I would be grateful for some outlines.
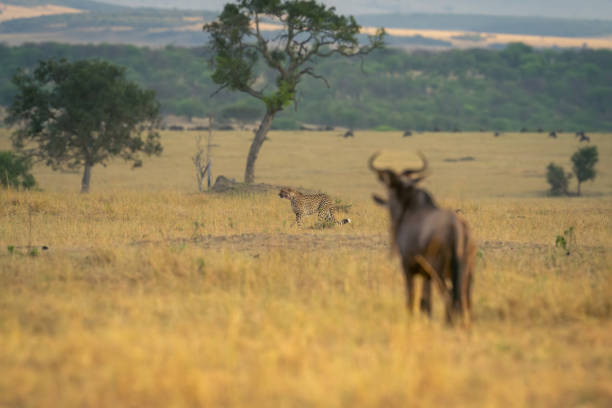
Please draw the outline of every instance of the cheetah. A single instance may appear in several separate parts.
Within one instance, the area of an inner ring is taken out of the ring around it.
[[[319,221],[326,224],[339,225],[350,223],[352,222],[348,217],[340,221],[336,220],[334,213],[335,209],[328,195],[323,193],[311,194],[304,194],[296,190],[289,188],[281,188],[279,195],[280,198],[285,198],[290,200],[292,209],[296,216],[296,222],[299,227],[303,226],[302,220],[303,216],[307,215],[318,214]]]

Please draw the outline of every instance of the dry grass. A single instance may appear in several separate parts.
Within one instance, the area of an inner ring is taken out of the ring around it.
[[[420,134],[403,140],[398,133],[357,132],[355,140],[344,140],[333,133],[275,132],[264,146],[257,169],[258,181],[322,189],[351,204],[352,225],[328,229],[296,228],[288,202],[272,194],[223,196],[194,194],[196,183],[189,157],[193,152],[193,133],[165,133],[165,156],[145,161],[144,168],[132,171],[121,162],[94,169],[91,195],[78,195],[79,176],[53,173],[44,167],[35,170],[44,192],[0,192],[0,406],[16,407],[199,406],[398,406],[609,406],[612,402],[612,250],[611,135],[592,135],[601,155],[597,181],[585,185],[586,198],[545,198],[544,168],[551,160],[566,165],[577,144],[568,133],[553,141],[542,135],[511,134],[495,140],[491,134]],[[474,294],[475,321],[470,332],[444,327],[438,295],[433,322],[406,314],[402,281],[396,258],[389,256],[386,213],[371,203],[369,192],[379,189],[364,163],[369,154],[378,148],[386,151],[381,164],[401,166],[405,159],[416,164],[414,150],[421,149],[431,160],[432,176],[427,185],[445,206],[462,209],[480,242]],[[224,132],[216,135],[215,172],[239,178],[250,136],[247,132]],[[571,226],[577,231],[568,255],[554,245],[556,237]],[[473,155],[476,161],[448,163],[442,159]],[[29,245],[49,245],[49,250],[28,255]],[[7,146],[6,132],[0,138],[0,149]]]

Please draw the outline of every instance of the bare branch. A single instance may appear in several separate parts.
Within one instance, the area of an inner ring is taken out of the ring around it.
[[[224,89],[228,87],[229,85],[230,84],[226,84],[220,87],[211,94],[210,97],[211,98],[215,96],[219,93]]]
[[[313,72],[313,68],[311,67],[307,67],[307,68],[301,71],[300,72],[297,76],[300,77],[303,75],[307,75],[313,77],[313,78],[321,80],[326,84],[327,88],[331,88],[330,87],[329,83],[326,78]]]

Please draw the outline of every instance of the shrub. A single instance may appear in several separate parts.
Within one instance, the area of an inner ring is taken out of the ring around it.
[[[0,183],[5,187],[23,188],[28,189],[34,187],[36,183],[34,177],[29,173],[32,166],[31,161],[27,158],[18,155],[9,151],[0,151]]]
[[[566,173],[562,167],[555,164],[551,162],[547,167],[547,181],[551,187],[549,192],[553,195],[563,195],[567,194],[568,187],[569,181],[572,176],[571,173]]]

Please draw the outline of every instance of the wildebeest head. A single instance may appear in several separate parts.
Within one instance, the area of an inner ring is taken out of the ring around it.
[[[375,153],[370,158],[368,162],[370,169],[377,174],[378,180],[386,186],[389,198],[385,199],[375,194],[373,196],[374,201],[380,205],[388,206],[393,223],[398,221],[405,209],[425,201],[431,202],[431,197],[424,191],[418,188],[418,184],[426,177],[426,171],[428,167],[428,162],[422,153],[418,153],[423,163],[421,167],[416,169],[406,169],[399,173],[387,168],[378,168],[374,166],[374,162],[380,153]]]

